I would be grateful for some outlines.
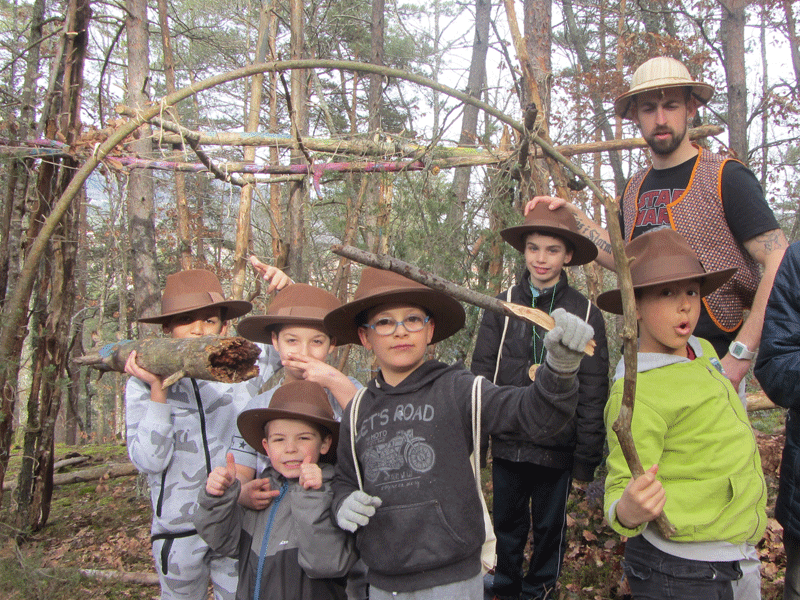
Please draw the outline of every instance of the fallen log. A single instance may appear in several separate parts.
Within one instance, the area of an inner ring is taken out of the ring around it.
[[[137,475],[138,471],[132,463],[115,463],[117,464],[104,465],[67,473],[54,474],[53,479],[53,485],[56,486],[84,482],[93,482],[102,479],[108,479],[133,475]],[[14,490],[17,486],[17,479],[5,481],[2,488],[4,492]]]
[[[74,359],[77,364],[89,366],[104,372],[109,371],[124,372],[125,364],[131,352],[136,351],[138,365],[154,374],[164,377],[164,389],[184,377],[231,383],[236,383],[250,379],[258,375],[259,369],[255,362],[261,351],[255,344],[241,337],[206,336],[198,338],[175,339],[171,338],[154,338],[136,341],[125,340],[104,346],[97,351]]]
[[[81,576],[92,579],[113,581],[116,582],[155,586],[159,585],[159,578],[157,573],[153,572],[129,572],[113,570],[85,569],[78,569]]]
[[[114,570],[86,569],[77,569],[77,572],[83,577],[96,580],[104,580],[116,582],[155,586],[159,585],[159,581],[158,574],[154,572],[129,572]],[[44,577],[53,577],[74,574],[74,570],[63,568],[45,568],[36,570],[37,573]]]
[[[351,246],[341,245],[334,245],[331,250],[336,254],[365,265],[391,271],[445,293],[454,298],[499,314],[520,319],[530,323],[536,324],[548,331],[554,327],[555,322],[549,314],[541,310],[503,301],[470,289],[460,286],[441,277],[423,270],[399,259],[386,255],[376,255]],[[592,357],[596,343],[592,339],[583,351]]]

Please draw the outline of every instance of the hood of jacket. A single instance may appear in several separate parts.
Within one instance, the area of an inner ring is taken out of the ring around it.
[[[681,362],[689,362],[690,358],[660,353],[639,352],[637,355],[637,372],[642,373],[654,369]],[[694,336],[690,336],[688,343],[697,357],[703,357],[704,353],[699,339]],[[624,356],[617,365],[613,379],[614,382],[624,377],[625,373]]]

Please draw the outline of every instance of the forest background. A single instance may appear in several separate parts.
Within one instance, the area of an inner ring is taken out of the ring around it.
[[[124,377],[112,373],[101,379],[71,361],[97,344],[158,334],[154,328],[136,324],[136,318],[157,313],[165,275],[183,268],[211,268],[233,296],[254,300],[258,315],[269,301],[245,265],[250,253],[286,269],[295,281],[313,283],[349,299],[360,268],[331,253],[330,245],[343,243],[401,258],[469,288],[494,295],[512,283],[523,267],[519,254],[503,243],[497,232],[520,221],[523,202],[539,192],[569,197],[602,224],[606,219],[597,191],[617,196],[629,175],[649,161],[634,127],[613,117],[612,100],[626,89],[633,69],[649,57],[665,54],[683,60],[694,76],[716,86],[717,94],[696,119],[698,142],[716,151],[730,152],[753,168],[790,242],[800,238],[800,175],[797,116],[800,57],[795,21],[800,3],[787,0],[619,0],[432,1],[424,3],[377,0],[227,2],[187,0],[59,1],[0,0],[0,192],[3,201],[0,235],[0,484],[4,483],[14,447],[22,458],[14,470],[14,491],[4,519],[22,538],[46,525],[53,497],[52,476],[56,442],[72,446],[124,439]],[[481,311],[468,305],[467,327],[436,349],[443,361],[470,359]],[[574,284],[591,297],[616,284],[615,276],[592,265],[570,270]],[[345,348],[335,358],[348,373],[365,382],[372,367],[360,349]],[[570,164],[541,151],[539,142],[555,146]],[[619,323],[609,318],[609,339],[616,339]]]

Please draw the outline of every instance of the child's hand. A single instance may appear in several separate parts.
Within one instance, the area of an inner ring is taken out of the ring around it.
[[[655,520],[662,512],[666,501],[666,494],[660,481],[655,478],[658,471],[658,465],[654,465],[638,478],[631,478],[616,506],[616,513],[618,521],[626,528],[633,529],[644,523]]]
[[[355,532],[359,527],[367,525],[370,519],[381,505],[382,501],[379,497],[371,496],[360,490],[356,490],[349,495],[341,505],[336,515],[336,520],[339,527],[344,530]]]
[[[581,318],[566,311],[559,307],[551,313],[556,325],[545,336],[543,342],[547,352],[546,361],[551,368],[559,373],[573,373],[577,370],[584,355],[584,348],[594,336],[594,329]]]
[[[250,256],[250,262],[258,274],[268,283],[267,294],[280,290],[292,283],[291,278],[278,268],[264,263],[254,256]]]
[[[314,489],[319,490],[322,486],[322,473],[319,465],[311,462],[311,456],[307,455],[304,459],[301,465],[299,483],[304,489]]]
[[[269,506],[273,498],[279,495],[279,490],[272,490],[269,478],[262,479],[254,479],[242,485],[238,502],[242,506],[255,510],[263,510]]]
[[[222,496],[227,489],[232,485],[236,478],[236,465],[234,457],[229,451],[226,455],[226,467],[217,467],[208,475],[206,486],[206,492],[212,496]]]
[[[163,390],[163,378],[144,369],[136,361],[137,354],[134,349],[129,355],[124,368],[125,372],[139,379],[149,386],[151,391],[151,399],[156,402],[162,403],[166,403],[166,391]]]
[[[329,388],[332,381],[338,377],[343,377],[342,373],[332,366],[324,362],[310,356],[291,353],[282,362],[283,366],[288,369],[300,374],[304,380],[317,383],[324,387]]]

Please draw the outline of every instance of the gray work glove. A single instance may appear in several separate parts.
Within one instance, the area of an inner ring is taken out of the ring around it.
[[[555,321],[555,327],[545,335],[543,342],[547,351],[546,362],[554,371],[564,374],[576,372],[584,355],[584,349],[587,343],[593,338],[594,332],[593,327],[577,316],[567,312],[563,308],[559,308],[550,313]]]
[[[381,506],[382,502],[380,498],[375,496],[371,496],[360,490],[356,490],[349,495],[340,506],[336,516],[337,523],[340,528],[354,533],[359,527],[368,525],[369,520],[375,513],[377,508]]]

